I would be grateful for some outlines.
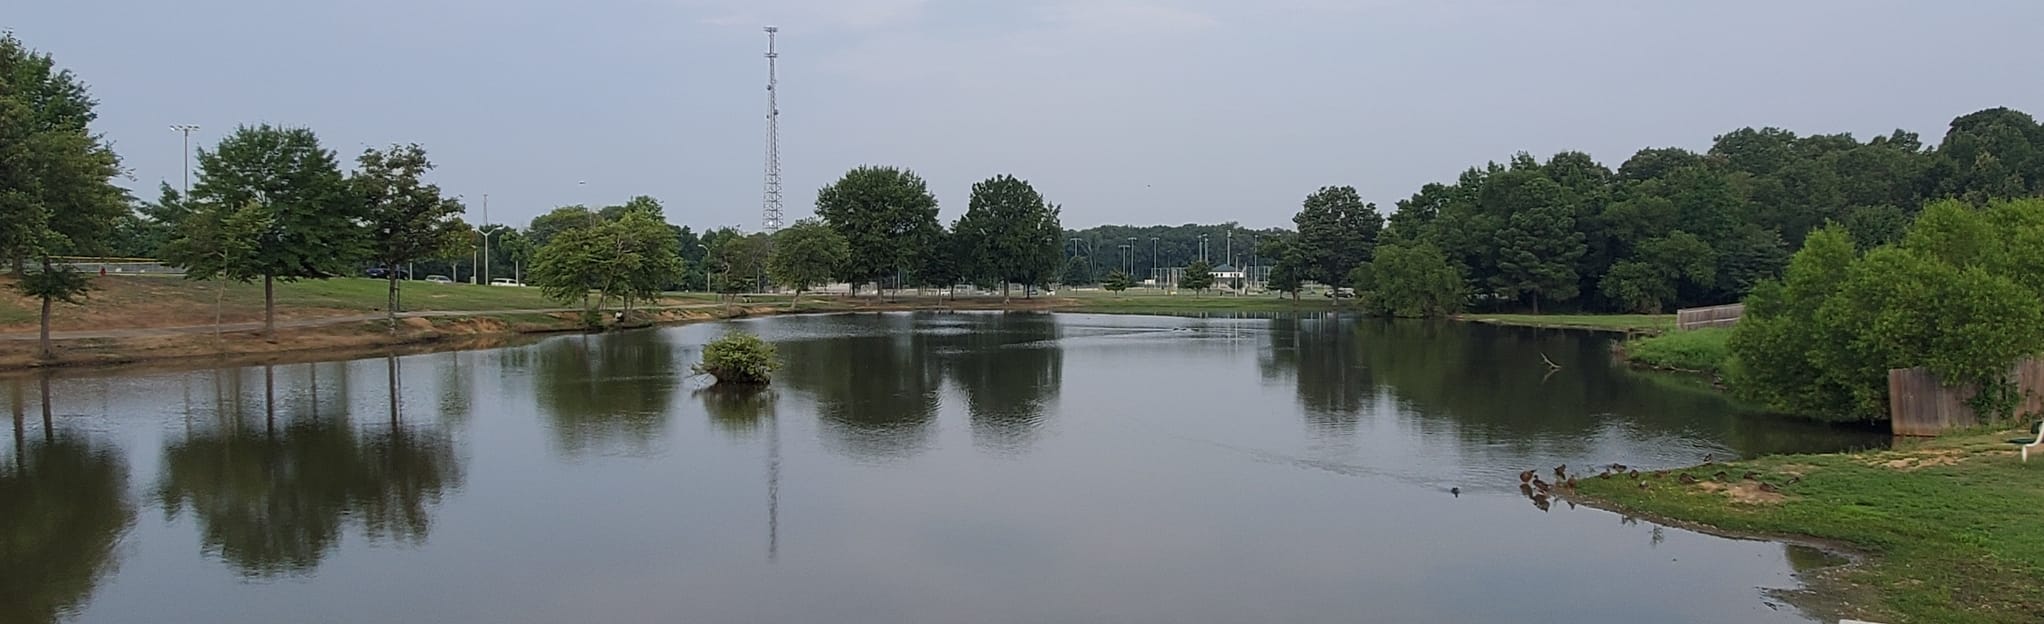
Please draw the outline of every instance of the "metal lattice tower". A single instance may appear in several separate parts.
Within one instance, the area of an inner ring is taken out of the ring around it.
[[[767,58],[769,71],[767,87],[768,96],[767,133],[764,171],[763,213],[763,228],[768,233],[776,232],[782,225],[783,215],[780,162],[778,143],[777,68],[778,55],[776,45],[777,27],[768,26],[764,28],[768,38]]]

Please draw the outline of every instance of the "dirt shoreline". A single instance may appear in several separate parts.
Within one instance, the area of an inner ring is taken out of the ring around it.
[[[58,358],[46,361],[37,357],[37,343],[31,339],[0,342],[0,377],[78,371],[122,371],[139,368],[184,369],[220,366],[328,361],[394,353],[405,354],[496,348],[528,343],[549,335],[635,329],[749,317],[794,314],[946,310],[1045,311],[1072,309],[1075,302],[1046,299],[1001,301],[854,301],[842,299],[815,299],[793,308],[784,303],[742,303],[636,312],[629,323],[604,330],[588,330],[574,314],[554,312],[496,313],[403,318],[398,332],[392,334],[386,322],[341,318],[336,323],[279,329],[275,341],[265,340],[259,331],[240,330],[221,333],[191,332],[130,337],[60,339],[52,342]]]

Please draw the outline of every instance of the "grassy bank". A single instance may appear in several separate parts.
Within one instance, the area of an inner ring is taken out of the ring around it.
[[[1891,451],[1842,454],[1776,456],[1645,475],[1641,478],[1581,479],[1577,496],[1594,504],[1736,532],[1804,536],[1848,545],[1868,555],[1862,563],[1820,575],[1812,587],[1847,615],[1882,621],[1989,623],[2036,622],[2044,606],[2044,460],[2019,464],[2011,438],[2026,437],[2027,430],[1961,435],[1905,444]],[[1698,481],[1684,485],[1684,474]]]
[[[1472,314],[1459,316],[1460,320],[1515,326],[1579,329],[1632,333],[1658,333],[1672,330],[1675,322],[1675,315],[1612,314],[1606,315],[1547,315],[1525,314]]]
[[[261,283],[219,282],[201,282],[166,276],[111,276],[92,279],[93,290],[82,305],[57,305],[52,318],[54,331],[206,325],[214,322],[216,300],[221,321],[231,323],[261,320],[263,309],[263,291]],[[280,320],[356,315],[380,311],[387,306],[387,282],[359,277],[277,283],[275,294]],[[423,312],[458,311],[534,310],[565,307],[545,299],[537,288],[484,286],[401,281],[402,310]],[[10,279],[0,279],[0,331],[28,331],[36,328],[39,303],[14,293]],[[676,295],[661,303],[672,305],[715,301],[710,295]]]
[[[1692,331],[1672,332],[1649,336],[1637,337],[1626,341],[1623,346],[1625,357],[1634,364],[1659,369],[1707,373],[1717,375],[1723,372],[1731,356],[1729,345],[1731,328],[1707,328]]]

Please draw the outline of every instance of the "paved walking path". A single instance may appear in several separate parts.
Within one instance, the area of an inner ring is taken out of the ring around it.
[[[51,331],[51,340],[142,338],[211,333],[216,330],[215,324],[185,326],[115,329]],[[528,309],[400,312],[398,318],[433,318],[506,315],[513,314],[542,314],[579,312],[582,308]],[[388,316],[383,313],[363,314],[277,321],[277,329],[291,329],[385,320]],[[259,331],[264,327],[261,321],[220,324],[218,331],[229,332]],[[640,310],[667,310],[713,308],[721,306],[717,303],[702,303],[634,308]],[[38,330],[0,333],[0,341],[39,340]]]

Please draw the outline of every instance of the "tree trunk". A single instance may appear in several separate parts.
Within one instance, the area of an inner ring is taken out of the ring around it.
[[[274,343],[276,339],[274,317],[274,275],[264,274],[264,303],[265,307],[264,332],[266,340]]]
[[[1004,304],[1009,302],[1011,298],[1010,293],[1010,288],[1011,284],[1006,280],[1003,280],[1002,286],[1003,300]]]
[[[40,333],[40,357],[45,360],[54,359],[54,353],[51,345],[50,330],[50,325],[52,309],[52,299],[46,296],[41,298]]]
[[[394,269],[387,274],[388,284],[388,317],[391,334],[395,335],[398,330],[398,323],[397,316],[399,309],[399,285],[396,273]]]
[[[1538,293],[1533,293],[1531,298],[1532,306],[1532,314],[1536,315],[1540,314],[1539,307],[1539,297]]]
[[[795,310],[800,296],[803,292],[803,288],[796,288],[790,302],[789,310]]]

